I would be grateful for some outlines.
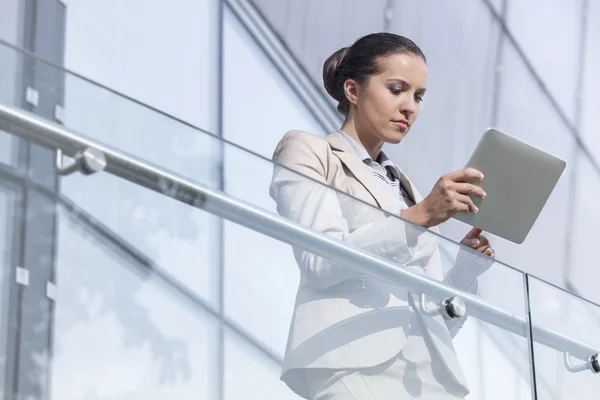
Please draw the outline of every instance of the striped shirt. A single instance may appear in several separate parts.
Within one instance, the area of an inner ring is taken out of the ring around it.
[[[380,184],[390,195],[393,201],[395,213],[399,213],[415,204],[413,200],[408,194],[402,184],[400,174],[394,163],[387,157],[383,151],[379,153],[377,160],[373,160],[364,148],[360,145],[352,138],[344,132],[340,131],[342,135],[350,145],[359,157],[370,169],[373,175]]]

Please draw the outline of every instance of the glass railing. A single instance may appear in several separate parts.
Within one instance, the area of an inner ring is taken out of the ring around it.
[[[281,370],[288,385],[302,395],[310,395],[328,375],[324,368],[367,368],[371,377],[403,376],[385,389],[414,397],[469,393],[467,399],[523,399],[556,397],[556,375],[538,366],[538,353],[570,354],[573,366],[594,353],[600,345],[581,333],[581,320],[572,321],[572,329],[549,324],[543,312],[536,322],[535,285],[518,270],[469,250],[460,245],[259,156],[64,71],[67,84],[63,126],[7,104],[0,105],[0,129],[72,157],[86,149],[94,149],[107,167],[90,175],[76,173],[61,178],[57,207],[33,209],[30,219],[49,214],[57,219],[52,286],[56,292],[50,352],[38,362],[40,381],[48,378],[53,398],[74,399],[83,397],[271,399],[298,398],[280,379]],[[553,288],[538,294],[540,305],[563,293]],[[564,369],[560,376],[596,379],[587,372],[570,376]],[[0,46],[2,52],[24,56],[14,49]],[[69,86],[80,96],[69,102]],[[36,351],[21,357],[41,358]],[[95,125],[99,113],[106,124]],[[88,99],[106,99],[102,104]],[[74,162],[65,156],[64,165]]]
[[[597,352],[587,352],[582,348],[577,355],[541,344],[539,340],[539,335],[547,331],[552,331],[563,337],[587,344],[596,349],[600,349],[600,306],[585,300],[532,276],[528,275],[530,319],[533,329],[533,352],[538,399],[578,399],[597,396],[600,391],[600,376],[594,375],[600,372],[600,359]]]

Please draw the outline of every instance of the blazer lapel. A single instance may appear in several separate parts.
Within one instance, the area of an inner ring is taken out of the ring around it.
[[[389,212],[393,212],[394,209],[392,200],[390,196],[378,182],[367,165],[356,155],[356,153],[343,137],[337,131],[325,137],[332,148],[334,153],[373,197],[377,203],[379,207]]]
[[[395,165],[400,177],[400,181],[403,186],[407,192],[407,193],[413,200],[416,204],[423,200],[422,196],[420,194],[416,189],[414,185],[410,179],[406,175],[401,168]]]

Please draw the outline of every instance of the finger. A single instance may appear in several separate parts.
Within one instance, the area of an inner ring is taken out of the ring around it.
[[[483,253],[488,256],[488,257],[495,258],[495,253],[493,249],[491,248],[488,249]]]
[[[466,238],[469,239],[478,238],[482,232],[482,230],[478,228],[472,228],[470,232],[466,235]]]
[[[457,194],[455,198],[455,199],[459,204],[466,205],[466,210],[464,210],[465,207],[460,206],[461,210],[457,210],[460,211],[464,211],[473,213],[477,213],[479,211],[475,204],[474,204],[472,199],[468,196],[460,194]]]
[[[481,172],[473,168],[466,168],[453,172],[447,175],[448,178],[456,182],[465,181],[463,180],[472,179],[481,180],[485,177]]]
[[[491,257],[495,257],[495,253],[493,249],[491,247],[487,246],[488,247],[482,247],[481,249],[482,251],[480,252],[487,256]]]
[[[475,250],[477,250],[482,247],[481,246],[480,240],[478,238],[475,238],[471,239],[467,239],[462,243],[465,245]]]
[[[453,184],[452,188],[459,193],[468,195],[472,194],[480,198],[485,198],[487,194],[485,192],[481,187],[468,183],[464,183],[461,182]]]
[[[490,246],[490,243],[488,238],[482,235],[481,234],[478,238],[480,241],[480,245],[481,247],[486,246]]]

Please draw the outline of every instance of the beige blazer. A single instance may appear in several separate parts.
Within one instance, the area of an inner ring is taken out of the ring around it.
[[[343,369],[371,367],[389,360],[402,351],[404,357],[417,363],[440,361],[447,367],[448,379],[468,393],[467,385],[454,351],[451,336],[463,325],[464,319],[450,324],[442,316],[426,317],[412,307],[404,288],[365,277],[349,266],[337,264],[299,248],[293,248],[294,255],[300,270],[300,281],[284,359],[282,378],[299,396],[307,397],[305,377],[307,368]],[[324,137],[301,131],[291,131],[286,134],[277,146],[273,158],[275,164],[270,194],[276,203],[279,214],[357,247],[398,263],[399,268],[406,268],[438,280],[444,280],[436,235],[389,214],[393,209],[392,199],[338,131]],[[417,203],[423,198],[404,173],[398,168],[404,184]]]

